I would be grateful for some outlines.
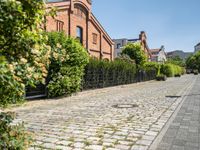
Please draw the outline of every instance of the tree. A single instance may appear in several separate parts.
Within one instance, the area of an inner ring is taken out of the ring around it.
[[[188,58],[186,61],[186,65],[188,69],[194,69],[192,70],[198,69],[200,72],[200,51],[194,54],[189,57]]]
[[[122,53],[122,55],[127,55],[132,59],[133,59],[138,67],[143,65],[146,61],[147,59],[145,54],[141,47],[140,43],[129,43],[123,48]]]
[[[177,65],[183,67],[185,67],[185,63],[183,59],[182,60],[179,56],[175,56],[173,57],[168,59],[167,63],[169,63]]]

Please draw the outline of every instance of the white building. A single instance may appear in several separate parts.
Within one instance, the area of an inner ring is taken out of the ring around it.
[[[162,47],[157,49],[152,49],[150,50],[151,52],[152,57],[151,55],[151,61],[154,62],[158,62],[163,63],[167,61],[167,55],[166,55],[164,46],[160,46]]]

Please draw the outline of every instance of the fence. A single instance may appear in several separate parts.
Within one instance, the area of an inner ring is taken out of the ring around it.
[[[138,73],[126,72],[124,73],[120,71],[114,72],[110,71],[106,71],[102,69],[96,70],[92,70],[86,69],[85,76],[84,75],[82,86],[83,90],[94,89],[107,87],[120,85],[129,84],[133,83],[146,81],[153,80],[156,78],[156,72],[155,70],[147,71],[149,72],[141,71],[136,72]]]
[[[154,80],[156,76],[156,72],[157,71],[153,70],[147,72],[143,71],[138,71],[137,73],[131,72],[133,71],[114,70],[114,71],[110,69],[111,70],[101,69],[103,68],[96,69],[86,68],[85,73],[82,84],[82,90],[86,90],[93,89],[108,87],[120,85],[128,84],[145,81]],[[41,85],[37,85],[36,88],[27,87],[26,90],[26,98],[29,99],[33,99],[38,98],[47,97],[47,89],[45,85],[39,84]]]

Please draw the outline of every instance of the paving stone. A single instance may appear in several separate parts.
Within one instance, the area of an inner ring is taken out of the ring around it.
[[[91,145],[86,147],[85,148],[85,149],[92,150],[103,150],[103,146],[97,145]]]
[[[158,150],[162,150],[163,148],[167,149],[167,147],[173,150],[198,150],[200,149],[199,144],[200,140],[199,139],[199,130],[200,122],[196,120],[199,120],[200,108],[200,94],[192,94],[195,93],[199,93],[200,85],[200,76],[195,79],[196,81],[190,92],[184,101],[179,111],[175,117],[174,121],[171,124],[169,128],[162,139],[157,149]]]
[[[152,141],[146,140],[139,140],[135,143],[138,145],[142,145],[147,146],[151,145]]]
[[[133,150],[147,150],[148,148],[148,146],[135,145],[130,149]]]

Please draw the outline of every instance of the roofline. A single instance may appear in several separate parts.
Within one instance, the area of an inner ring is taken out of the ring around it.
[[[99,25],[100,27],[109,39],[114,46],[114,43],[112,39],[109,35],[101,24],[98,20],[94,15],[95,14],[92,13],[91,12],[92,16]]]

